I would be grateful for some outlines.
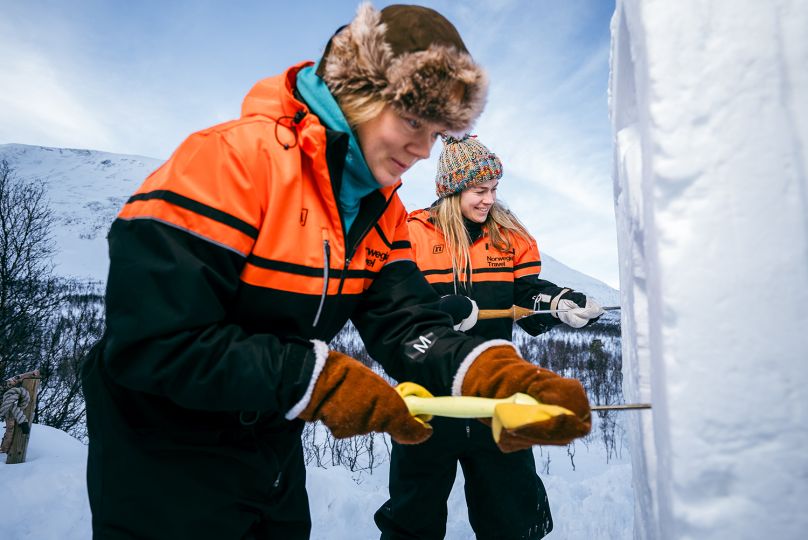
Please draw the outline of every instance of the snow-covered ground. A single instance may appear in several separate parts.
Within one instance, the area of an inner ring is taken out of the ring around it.
[[[4,456],[0,458],[0,538],[8,540],[85,540],[91,537],[91,516],[87,500],[85,475],[87,450],[84,444],[57,429],[35,424],[32,431],[26,463],[6,465]],[[630,459],[627,448],[619,440],[617,455],[608,460],[595,422],[590,443],[577,442],[574,451],[574,471],[566,448],[536,447],[534,451],[540,475],[547,489],[556,528],[545,538],[563,540],[628,540],[632,538],[633,502]],[[387,463],[374,469],[372,474],[351,472],[339,466],[327,468],[309,467],[307,482],[313,522],[312,540],[350,540],[378,538],[379,533],[373,522],[373,513],[387,498]],[[458,540],[475,538],[467,522],[462,475],[460,471],[450,498],[446,540]]]

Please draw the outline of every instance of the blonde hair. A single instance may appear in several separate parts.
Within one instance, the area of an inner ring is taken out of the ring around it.
[[[355,130],[359,125],[376,117],[381,113],[387,102],[376,96],[369,96],[360,94],[344,93],[341,95],[333,94],[351,129]]]
[[[470,239],[465,225],[460,203],[461,192],[440,199],[430,210],[430,214],[436,226],[443,235],[447,250],[451,257],[454,280],[470,288],[472,283],[472,273],[470,267]],[[494,201],[486,219],[482,224],[485,229],[490,242],[496,249],[506,252],[512,249],[511,234],[517,235],[529,242],[534,241],[526,228],[516,216],[500,201]]]

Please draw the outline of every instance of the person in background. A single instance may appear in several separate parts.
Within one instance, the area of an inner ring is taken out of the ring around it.
[[[589,404],[580,382],[538,372],[512,348],[454,331],[450,317],[433,306],[438,299],[412,261],[405,210],[397,194],[401,177],[415,162],[428,157],[439,132],[468,128],[482,111],[488,82],[452,24],[436,11],[418,6],[391,5],[379,11],[363,3],[353,21],[332,35],[317,66],[305,61],[256,84],[244,99],[241,117],[191,134],[125,203],[108,234],[110,264],[105,298],[106,330],[81,367],[89,436],[87,483],[95,538],[308,539],[311,525],[300,436],[305,421],[322,421],[337,438],[384,431],[401,444],[419,443],[431,436],[431,428],[410,414],[402,397],[374,371],[326,345],[350,318],[370,352],[393,378],[417,382],[439,394],[456,385],[458,393],[491,397],[520,390],[572,410],[576,414],[526,426],[512,436],[524,445],[583,436],[591,429]]]
[[[446,311],[461,319],[468,334],[491,340],[511,340],[513,320],[505,318],[475,321],[478,309],[506,309],[516,305],[536,310],[569,310],[523,318],[517,323],[531,335],[537,335],[562,322],[577,329],[596,320],[603,312],[597,302],[583,294],[539,278],[541,262],[537,244],[521,222],[497,200],[496,194],[503,169],[499,158],[475,138],[467,136],[462,138],[444,137],[436,178],[438,199],[430,208],[412,212],[408,218],[410,238],[418,266],[436,292],[443,296]],[[374,515],[384,539],[443,539],[446,531],[447,503],[459,462],[463,472],[469,521],[478,539],[539,539],[552,531],[553,523],[546,491],[535,470],[534,455],[528,447],[504,454],[494,441],[489,427],[480,421],[435,417],[431,422],[433,434],[425,443],[411,447],[393,442],[389,484],[390,498]]]

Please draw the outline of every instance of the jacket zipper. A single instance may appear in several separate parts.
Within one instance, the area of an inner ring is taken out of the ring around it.
[[[377,215],[376,219],[372,220],[362,233],[357,239],[351,252],[346,257],[344,266],[337,294],[341,294],[341,293],[350,263],[358,247],[364,238],[377,222],[378,218],[382,216],[388,207],[394,197],[400,186],[391,193],[390,197],[386,200],[384,205],[381,210]],[[347,245],[347,230],[345,236]]]
[[[330,246],[327,237],[327,233],[326,229],[323,229],[323,251],[324,255],[323,278],[323,287],[320,302],[313,322],[311,327],[316,327],[320,318],[324,305],[327,296],[329,276],[330,258]]]

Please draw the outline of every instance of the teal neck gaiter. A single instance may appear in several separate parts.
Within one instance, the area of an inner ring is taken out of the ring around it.
[[[308,66],[299,71],[297,77],[297,89],[311,110],[327,128],[348,134],[349,143],[338,200],[344,221],[346,237],[359,211],[360,199],[381,187],[372,174],[365,160],[354,133],[330,91],[322,79],[315,74],[316,66]]]

